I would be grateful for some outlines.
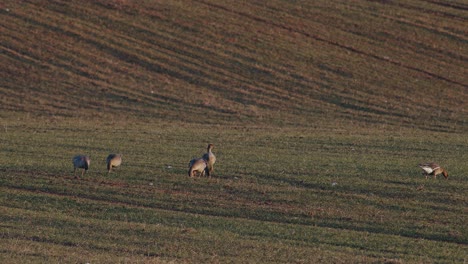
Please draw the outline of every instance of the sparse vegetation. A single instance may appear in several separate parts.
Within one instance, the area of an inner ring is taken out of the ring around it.
[[[468,144],[466,59],[467,41],[466,5],[461,1],[276,1],[141,1],[107,0],[89,1],[8,1],[1,3],[0,84],[0,262],[5,263],[114,263],[119,262],[142,263],[260,263],[463,263],[468,260],[467,203]],[[216,177],[187,177],[187,166],[196,149],[204,149],[208,142],[216,144]],[[84,152],[93,160],[89,170],[81,179],[74,179],[69,157]],[[424,179],[418,163],[435,161],[449,171],[450,178]],[[124,152],[125,164],[115,173],[107,173],[106,156],[112,151]],[[195,119],[191,117],[208,115],[210,119]]]

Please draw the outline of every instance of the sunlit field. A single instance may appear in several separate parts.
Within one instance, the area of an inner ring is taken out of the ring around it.
[[[0,263],[466,263],[468,259],[468,173],[467,5],[462,0],[342,1],[252,1],[196,0],[192,1],[110,0],[84,1],[6,1],[0,3]],[[210,142],[217,160],[213,177],[188,177],[189,160],[202,156]],[[448,171],[449,177],[425,178],[417,164],[435,161]],[[72,157],[79,154],[91,156],[90,169],[79,179],[73,172]],[[105,161],[110,152],[123,154],[123,164],[108,174]]]
[[[465,228],[467,196],[466,159],[467,137],[440,133],[420,134],[410,131],[386,133],[378,130],[358,133],[344,130],[331,132],[305,129],[241,128],[222,126],[210,127],[169,123],[158,123],[133,125],[124,123],[49,123],[36,120],[23,120],[7,125],[1,135],[2,147],[1,207],[3,260],[78,262],[232,262],[434,262],[462,262],[466,260],[466,246],[468,235]],[[188,160],[204,154],[207,141],[214,143],[217,160],[214,178],[188,178]],[[416,164],[434,156],[433,151],[444,153],[442,161],[449,172],[449,178],[425,179]],[[77,153],[91,156],[91,169],[80,179],[74,178],[71,157]],[[125,162],[110,174],[106,171],[105,158],[111,152],[123,153]]]

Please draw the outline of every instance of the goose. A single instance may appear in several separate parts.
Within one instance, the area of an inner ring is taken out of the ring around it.
[[[206,171],[207,171],[207,165],[206,161],[202,158],[194,158],[196,159],[192,159],[189,164],[189,169],[188,173],[189,177],[193,177],[195,176],[195,172],[198,172],[202,177],[204,176]]]
[[[216,158],[214,154],[212,152],[214,145],[210,143],[207,148],[207,153],[204,154],[202,158],[206,161],[207,165],[207,173],[210,178],[214,170],[214,163],[216,162]]]
[[[76,179],[75,172],[76,174],[76,169],[83,169],[82,173],[82,177],[83,177],[85,172],[89,169],[90,162],[90,158],[88,156],[84,155],[78,155],[74,157],[73,157],[72,161],[74,168],[74,175]]]
[[[117,167],[121,165],[122,161],[122,154],[109,154],[107,158],[106,157],[106,161],[108,173],[110,173],[113,167]]]
[[[423,175],[425,175],[427,180],[429,175],[433,175],[435,179],[437,175],[442,174],[447,180],[448,178],[448,172],[437,164],[438,163],[431,162],[429,163],[419,164],[419,166],[423,171]]]

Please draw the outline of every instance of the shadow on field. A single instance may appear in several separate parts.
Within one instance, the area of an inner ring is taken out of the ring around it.
[[[294,186],[301,187],[309,189],[315,189],[326,190],[330,189],[322,183],[318,183],[306,182],[303,180],[299,180],[291,178],[280,176],[282,175],[276,176],[261,174],[253,174],[251,175],[257,178],[266,180],[270,182],[273,181],[279,183],[285,183],[289,185]]]

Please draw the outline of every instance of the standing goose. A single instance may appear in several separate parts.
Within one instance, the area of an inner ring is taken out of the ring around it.
[[[427,180],[429,175],[433,175],[435,179],[437,175],[442,174],[447,180],[448,178],[448,172],[437,164],[438,163],[431,162],[429,163],[419,164],[419,166],[423,171],[423,175],[425,175]]]
[[[216,162],[216,158],[214,154],[213,155],[212,150],[214,146],[213,144],[209,144],[207,148],[207,153],[204,154],[202,158],[206,161],[207,165],[207,173],[210,178],[214,170],[214,163]]]
[[[90,158],[88,156],[82,155],[78,155],[74,157],[72,161],[73,162],[74,170],[74,175],[76,179],[76,177],[75,175],[77,167],[79,169],[83,169],[82,173],[82,177],[83,177],[85,172],[89,169],[90,162]]]
[[[122,154],[111,154],[107,157],[106,161],[108,173],[110,173],[113,167],[117,167],[121,165],[122,161]]]

